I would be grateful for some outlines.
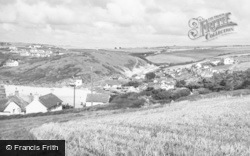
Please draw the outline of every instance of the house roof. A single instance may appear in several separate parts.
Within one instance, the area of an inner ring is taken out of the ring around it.
[[[20,107],[22,111],[25,111],[25,108],[28,104],[28,102],[27,102],[21,98],[15,95],[13,96],[9,96],[8,98],[2,99],[0,101],[0,112],[4,111],[6,107],[7,107],[10,102],[14,102],[16,104]]]
[[[15,103],[20,107],[22,111],[25,111],[25,108],[28,104],[28,102],[24,100],[20,97],[15,95],[11,96],[8,97],[10,103],[10,101],[11,101]]]
[[[7,106],[8,100],[9,99],[0,99],[0,112],[3,112]]]
[[[99,102],[108,103],[110,98],[110,95],[106,94],[87,94],[87,97],[86,102]]]
[[[39,101],[46,107],[49,109],[58,105],[58,104],[64,102],[56,96],[53,94],[51,93],[43,96],[41,96],[39,97]]]

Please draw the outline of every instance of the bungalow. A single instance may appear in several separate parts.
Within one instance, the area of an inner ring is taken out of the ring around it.
[[[106,94],[87,94],[86,102],[85,104],[86,106],[101,105],[109,103],[110,95]]]
[[[25,112],[25,108],[28,104],[29,103],[25,101],[20,97],[16,94],[17,95],[9,96],[9,97],[5,99],[1,99],[0,102],[0,114],[3,115],[7,115],[20,114],[24,114]]]
[[[222,61],[220,60],[214,60],[210,62],[212,63],[210,64],[216,65],[214,66],[220,65],[218,64]]]
[[[104,87],[102,88],[105,90],[112,89],[110,88],[115,89],[120,89],[122,86],[121,82],[120,82],[116,80],[106,80],[105,83],[106,83]]]
[[[234,63],[234,59],[232,58],[226,58],[225,57],[224,62],[225,65],[232,64]]]
[[[26,107],[26,113],[35,113],[42,112],[57,111],[62,110],[62,103],[63,101],[53,94],[51,93],[46,95],[45,95],[38,98],[38,95],[34,95],[33,101],[28,105]]]

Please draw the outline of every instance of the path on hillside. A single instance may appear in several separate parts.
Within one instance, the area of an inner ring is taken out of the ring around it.
[[[135,68],[136,68],[136,65],[137,67],[139,60],[138,62],[138,58],[134,58],[136,59],[136,62],[132,70]]]

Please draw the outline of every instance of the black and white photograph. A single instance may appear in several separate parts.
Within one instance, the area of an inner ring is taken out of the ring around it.
[[[0,0],[0,156],[120,156],[250,156],[250,0],[226,0],[222,1],[214,0]]]

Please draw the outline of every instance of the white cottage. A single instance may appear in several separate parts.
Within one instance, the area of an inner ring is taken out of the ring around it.
[[[98,105],[107,104],[109,102],[110,96],[111,95],[105,94],[88,94],[87,97],[85,105],[88,106]]]
[[[19,66],[19,62],[15,60],[8,60],[5,64],[4,66],[10,67],[14,67]]]
[[[62,103],[63,101],[53,94],[52,93],[45,95],[38,98],[38,97],[36,94],[33,99],[33,100],[30,104],[26,106],[26,113],[37,113],[41,112],[44,113],[50,111],[57,111],[62,110]]]
[[[229,64],[233,64],[234,63],[234,59],[232,58],[226,58],[224,59],[224,63],[225,65]]]
[[[17,95],[13,95],[15,96],[9,96],[9,97],[5,99],[1,99],[0,102],[0,115],[9,115],[20,114],[24,114],[25,112],[25,108],[28,104],[29,103],[25,101]]]

